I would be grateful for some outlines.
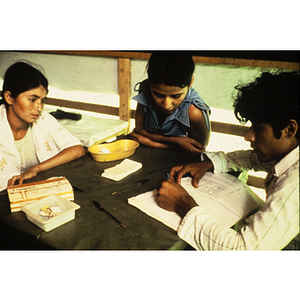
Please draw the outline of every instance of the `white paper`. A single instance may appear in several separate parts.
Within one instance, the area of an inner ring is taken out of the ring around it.
[[[192,179],[187,177],[181,179],[181,184],[199,205],[210,211],[221,223],[229,228],[248,215],[264,203],[247,185],[235,177],[225,173],[221,174],[206,173],[206,175],[200,180],[198,188],[194,188],[191,184]],[[145,213],[177,231],[182,219],[174,212],[170,212],[159,207],[156,200],[157,195],[157,191],[155,190],[128,199],[128,203],[138,208]]]
[[[180,225],[181,219],[176,213],[165,210],[158,206],[156,201],[157,197],[157,190],[154,190],[150,191],[128,199],[128,203],[138,208],[145,213],[150,216],[162,222],[169,227],[175,230],[177,230],[178,226]]]
[[[196,200],[197,204],[209,210],[218,220],[226,226],[230,227],[237,223],[240,220],[244,218],[251,212],[262,205],[265,202],[258,196],[244,183],[237,178],[227,173],[217,174],[209,172],[199,181],[198,188],[194,188],[191,183],[192,179],[187,177],[182,179],[181,184],[194,199]]]
[[[100,153],[102,153],[107,154],[112,152],[110,150],[106,148],[102,148],[99,152]]]
[[[142,164],[129,159],[124,159],[121,163],[116,165],[116,166],[109,168],[105,170],[104,171],[101,176],[111,179],[115,181],[118,181],[135,172],[141,168],[142,168]]]

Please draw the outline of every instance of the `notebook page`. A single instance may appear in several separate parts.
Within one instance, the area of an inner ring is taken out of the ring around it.
[[[156,201],[157,195],[157,190],[154,190],[150,191],[128,199],[128,203],[138,208],[149,216],[158,220],[176,231],[180,225],[181,219],[177,213],[168,211],[159,207]]]
[[[200,181],[197,188],[194,188],[191,184],[192,179],[187,177],[182,179],[181,184],[199,205],[207,209],[221,222],[226,226],[231,227],[241,219],[245,218],[251,212],[265,203],[244,183],[237,178],[227,173],[219,174],[207,173]]]
[[[250,212],[261,206],[264,202],[245,184],[235,177],[228,174],[218,174],[208,173],[200,180],[198,188],[194,188],[191,184],[191,178],[182,178],[181,184],[200,206],[205,208],[212,213],[212,215],[224,225],[229,228],[245,217],[249,215]],[[128,203],[138,208],[145,213],[154,218],[162,222],[176,231],[182,219],[174,212],[170,212],[159,207],[156,201],[157,191],[155,190],[128,199]]]

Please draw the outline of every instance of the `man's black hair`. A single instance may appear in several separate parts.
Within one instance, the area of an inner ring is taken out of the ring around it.
[[[247,84],[240,84],[234,88],[238,91],[235,98],[234,107],[235,108],[234,112],[237,119],[244,125],[249,119],[254,124],[266,123],[271,125],[273,129],[275,137],[279,139],[281,135],[281,131],[288,125],[289,120],[293,119],[297,121],[299,128],[299,72],[283,72],[275,73],[263,72],[255,81]]]

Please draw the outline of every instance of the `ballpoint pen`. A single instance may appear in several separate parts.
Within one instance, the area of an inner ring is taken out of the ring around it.
[[[84,193],[82,192],[84,191],[79,188],[72,185],[73,190],[78,191]]]
[[[124,228],[125,228],[127,227],[123,224],[116,218],[111,214],[104,208],[103,208],[101,204],[95,201],[93,201],[93,203],[99,210],[103,212],[118,224]]]

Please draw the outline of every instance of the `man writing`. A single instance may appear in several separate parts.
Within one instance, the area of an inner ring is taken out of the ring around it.
[[[158,205],[169,211],[175,211],[183,219],[178,229],[178,235],[187,241],[197,249],[206,250],[262,250],[299,249],[299,108],[299,73],[294,72],[275,74],[265,72],[252,83],[235,87],[238,92],[234,103],[235,115],[243,125],[249,120],[252,124],[245,136],[245,140],[250,142],[253,150],[241,150],[225,154],[224,152],[205,153],[205,161],[196,163],[173,167],[168,181],[163,181],[158,189]],[[232,228],[227,228],[219,222],[205,209],[199,206],[180,184],[182,176],[187,173],[191,173],[193,186],[197,187],[198,183],[206,172],[219,173],[233,171],[246,171],[251,169],[255,171],[264,171],[269,172],[265,180],[266,200],[262,208],[251,216],[239,222]]]

